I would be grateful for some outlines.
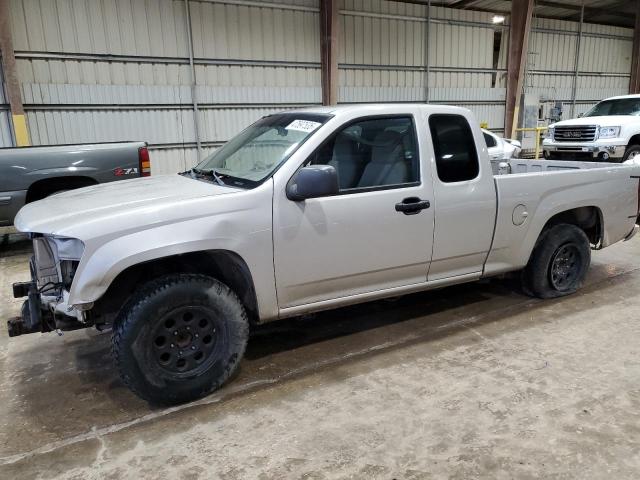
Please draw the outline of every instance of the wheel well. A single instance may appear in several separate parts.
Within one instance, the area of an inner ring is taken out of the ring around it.
[[[580,228],[584,231],[592,245],[597,246],[601,240],[603,231],[602,224],[602,215],[598,207],[591,206],[580,207],[562,212],[555,215],[548,220],[543,229],[543,232],[548,229],[558,224],[571,224]]]
[[[638,134],[633,136],[632,136],[627,146],[640,145],[640,134]]]
[[[246,309],[251,322],[256,324],[259,320],[259,314],[255,289],[250,271],[247,265],[239,255],[227,250],[214,250],[193,252],[160,258],[132,266],[120,273],[113,281],[105,293],[95,304],[95,314],[106,317],[102,320],[95,318],[96,323],[109,323],[110,319],[115,316],[127,300],[140,284],[167,274],[184,273],[196,273],[211,276],[224,283],[236,293]]]
[[[77,176],[64,177],[51,178],[35,181],[29,188],[26,195],[26,203],[28,203],[42,199],[60,190],[69,190],[94,185],[99,183],[91,177]]]

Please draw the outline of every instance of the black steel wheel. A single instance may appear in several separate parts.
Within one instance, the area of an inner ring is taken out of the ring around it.
[[[566,244],[559,247],[553,255],[551,261],[549,272],[549,279],[553,288],[559,291],[564,291],[572,288],[577,279],[581,269],[580,258],[580,252],[578,246],[574,244]]]
[[[590,264],[591,254],[589,240],[584,231],[575,225],[565,224],[558,224],[543,231],[534,248],[528,263],[523,272],[523,289],[527,294],[543,298],[557,297],[573,293],[581,287]]]
[[[208,369],[219,355],[224,342],[225,328],[224,321],[210,308],[194,305],[189,305],[170,311],[157,321],[155,327],[151,333],[148,346],[159,367],[168,373],[178,377],[184,377],[195,376]]]
[[[248,319],[243,306],[234,292],[217,280],[201,275],[179,274],[163,277],[148,283],[124,307],[114,325],[112,351],[124,383],[140,397],[157,404],[175,404],[197,399],[219,388],[235,371],[244,353],[249,334]]]

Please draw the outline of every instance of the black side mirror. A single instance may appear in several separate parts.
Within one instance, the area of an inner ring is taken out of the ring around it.
[[[334,195],[339,192],[338,176],[334,167],[329,165],[313,165],[301,168],[289,182],[286,189],[287,198],[293,201],[302,201],[306,199]]]
[[[580,113],[576,116],[579,118],[583,117],[584,114],[582,113]]]

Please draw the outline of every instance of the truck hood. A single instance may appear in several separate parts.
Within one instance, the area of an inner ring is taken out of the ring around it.
[[[123,229],[127,229],[128,224],[155,223],[166,217],[166,210],[181,210],[183,214],[188,202],[198,199],[238,192],[237,188],[212,184],[176,174],[172,175],[145,177],[92,186],[60,193],[26,205],[19,212],[14,222],[15,227],[20,231],[59,235],[67,235],[82,239],[82,235],[77,232],[79,226],[92,224],[94,232],[99,231],[95,224],[116,223]]]
[[[564,126],[594,125],[605,126],[622,126],[634,124],[636,125],[640,125],[640,117],[631,115],[612,115],[610,116],[604,116],[584,117],[561,121],[551,125],[549,127]]]

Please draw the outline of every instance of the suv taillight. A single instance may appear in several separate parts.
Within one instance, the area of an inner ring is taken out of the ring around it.
[[[142,147],[138,149],[139,159],[139,175],[142,177],[151,176],[150,159],[149,152],[147,147]]]

